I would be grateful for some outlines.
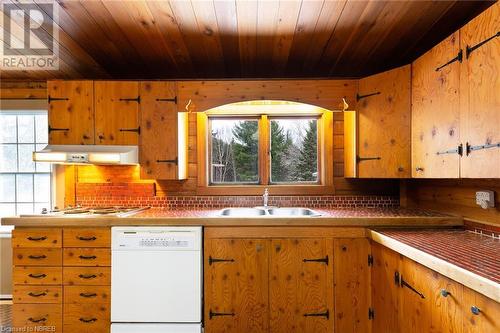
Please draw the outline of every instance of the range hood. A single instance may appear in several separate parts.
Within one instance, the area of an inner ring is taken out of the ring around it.
[[[33,152],[33,160],[37,162],[47,162],[59,164],[89,164],[112,165],[134,165],[138,164],[138,146],[123,146],[101,145],[47,145],[43,150]]]

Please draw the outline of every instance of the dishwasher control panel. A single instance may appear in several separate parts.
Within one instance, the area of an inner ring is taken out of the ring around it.
[[[124,227],[112,228],[112,246],[113,250],[167,250],[175,251],[190,250],[192,251],[201,250],[201,227]]]

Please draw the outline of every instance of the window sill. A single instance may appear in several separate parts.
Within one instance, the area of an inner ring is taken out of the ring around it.
[[[226,185],[228,186],[220,185],[214,186],[205,186],[197,188],[197,195],[214,195],[218,196],[231,195],[241,196],[246,195],[262,195],[265,189],[268,189],[270,195],[334,195],[334,186],[318,185]]]

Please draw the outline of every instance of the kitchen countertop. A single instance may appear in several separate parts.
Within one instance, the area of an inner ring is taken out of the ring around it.
[[[410,230],[394,229],[386,230],[370,230],[369,235],[371,239],[421,264],[446,276],[500,303],[500,239],[488,235],[484,235],[461,229],[430,229]]]
[[[241,217],[225,217],[217,216],[221,209],[189,209],[177,210],[162,208],[152,208],[127,217],[115,217],[105,216],[91,217],[87,216],[23,217],[2,218],[1,225],[7,225],[37,227],[77,226],[153,225],[173,225],[188,226],[193,225],[226,227],[231,226],[334,226],[340,227],[345,226],[369,227],[386,226],[463,226],[463,218],[430,211],[398,208],[363,208],[341,209],[329,209],[313,208],[323,215],[318,217],[278,217],[266,216],[245,218]]]

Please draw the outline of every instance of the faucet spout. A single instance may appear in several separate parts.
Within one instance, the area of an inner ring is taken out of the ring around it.
[[[269,192],[267,188],[266,188],[263,195],[263,205],[264,207],[268,207]]]

